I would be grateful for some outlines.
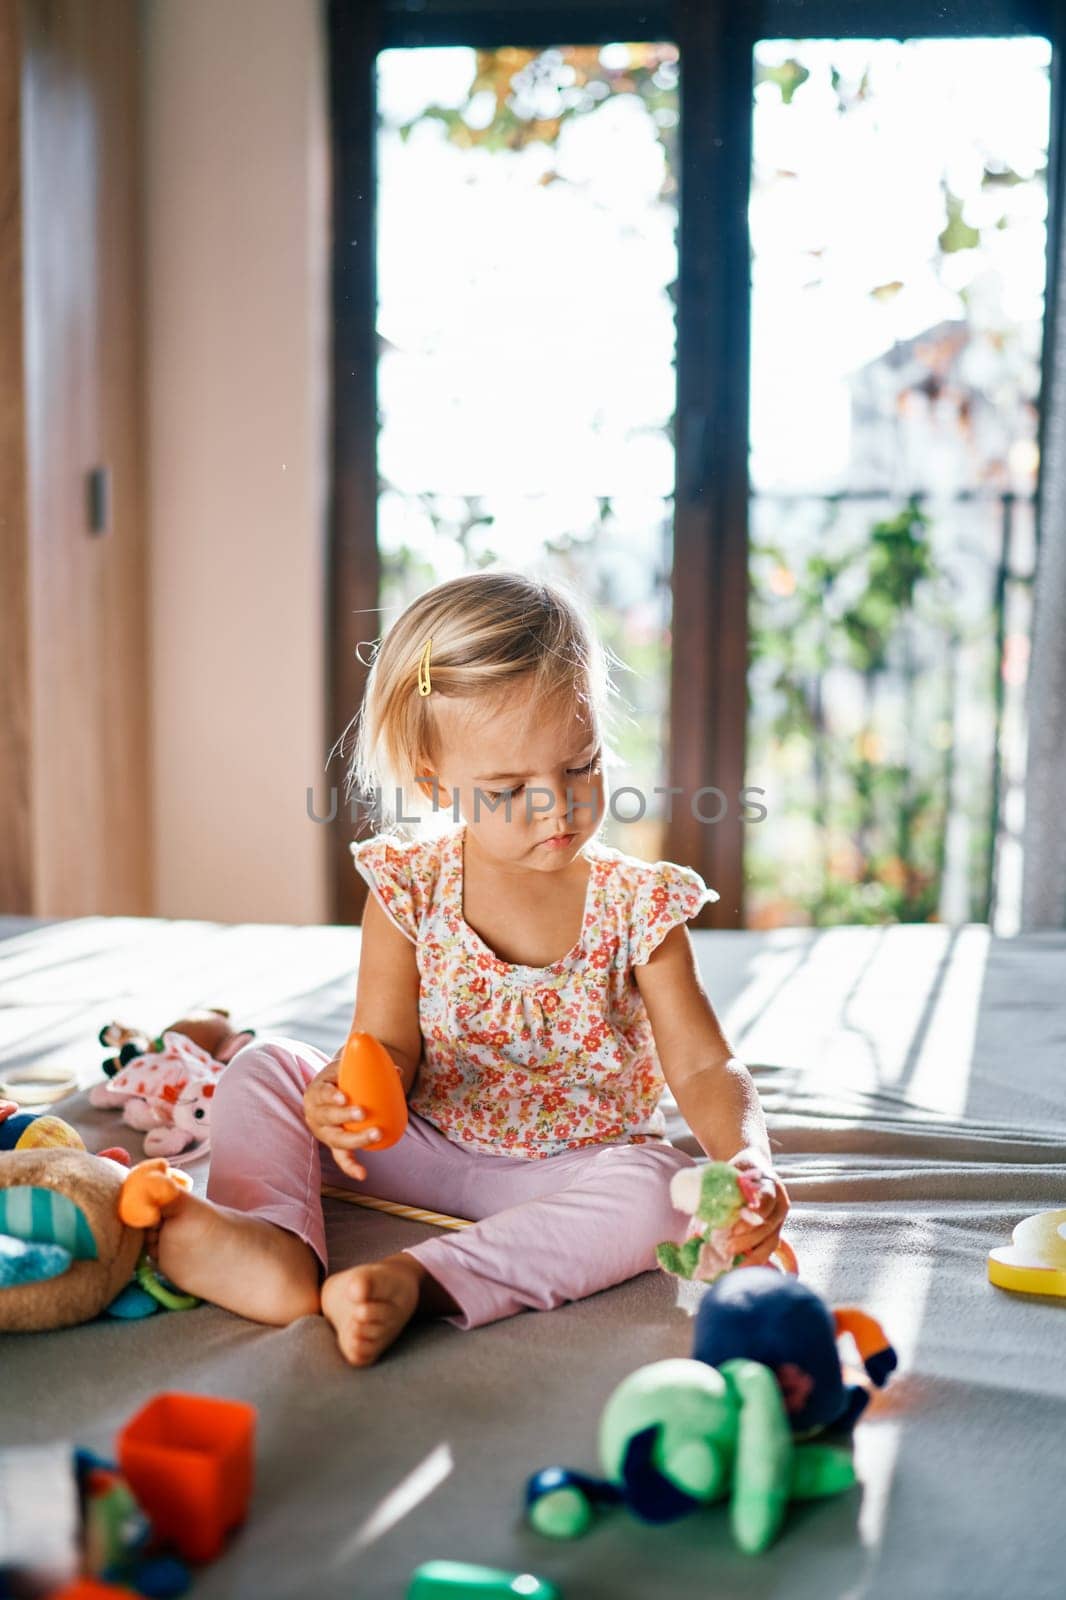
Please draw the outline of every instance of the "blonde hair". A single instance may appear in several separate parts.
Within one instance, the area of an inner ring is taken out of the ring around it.
[[[439,766],[440,742],[434,707],[436,696],[473,702],[488,715],[509,700],[520,680],[538,706],[581,706],[603,739],[603,761],[616,759],[607,739],[613,724],[611,698],[618,693],[611,681],[609,655],[577,595],[563,582],[538,580],[516,572],[495,570],[460,576],[438,584],[411,602],[376,644],[361,707],[355,717],[356,737],[347,776],[346,800],[354,789],[380,806],[377,815],[386,830],[401,831],[397,817],[430,812],[433,806],[414,781]],[[419,694],[419,665],[430,637],[430,695]]]

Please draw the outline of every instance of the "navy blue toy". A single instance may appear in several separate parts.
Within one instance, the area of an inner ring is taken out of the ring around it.
[[[666,1524],[725,1503],[735,1544],[747,1554],[766,1550],[784,1526],[790,1503],[842,1494],[857,1482],[849,1442],[799,1441],[792,1433],[777,1378],[769,1367],[751,1359],[730,1360],[717,1369],[691,1358],[669,1358],[637,1369],[613,1389],[600,1416],[597,1453],[605,1475],[602,1479],[559,1466],[536,1473],[526,1484],[526,1514],[533,1528],[554,1539],[578,1538],[589,1529],[599,1508],[620,1506],[647,1523]]]
[[[863,1384],[846,1384],[837,1345],[839,1335],[851,1333],[871,1383],[880,1388],[897,1365],[897,1356],[876,1319],[850,1306],[832,1312],[822,1299],[799,1279],[768,1267],[746,1267],[721,1275],[704,1293],[695,1319],[692,1358],[715,1367],[734,1358],[752,1359],[774,1370],[794,1435],[802,1438],[825,1431],[850,1430],[869,1401],[869,1391]]]
[[[844,1493],[856,1482],[850,1439],[830,1436],[849,1431],[869,1400],[865,1385],[846,1382],[836,1340],[851,1333],[870,1380],[880,1387],[898,1362],[877,1321],[852,1307],[832,1312],[819,1296],[793,1276],[769,1267],[738,1267],[719,1276],[705,1291],[696,1316],[691,1358],[668,1359],[640,1368],[622,1381],[609,1397],[600,1418],[598,1451],[605,1476],[601,1478],[556,1465],[533,1475],[526,1484],[526,1514],[534,1529],[550,1538],[570,1539],[586,1533],[598,1509],[620,1505],[648,1523],[668,1523],[728,1498],[734,1542],[746,1553],[765,1551],[781,1529],[790,1502]]]

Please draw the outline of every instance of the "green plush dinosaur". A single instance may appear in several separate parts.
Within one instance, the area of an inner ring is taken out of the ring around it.
[[[724,1361],[718,1369],[685,1357],[644,1365],[621,1382],[608,1398],[599,1425],[599,1456],[606,1478],[602,1480],[555,1467],[534,1475],[526,1486],[528,1519],[541,1534],[557,1538],[574,1538],[588,1529],[594,1504],[623,1504],[646,1521],[662,1523],[682,1517],[716,1501],[728,1499],[733,1540],[746,1553],[763,1552],[779,1533],[790,1501],[831,1496],[849,1489],[856,1481],[850,1453],[845,1447],[795,1442],[773,1369],[745,1358]]]

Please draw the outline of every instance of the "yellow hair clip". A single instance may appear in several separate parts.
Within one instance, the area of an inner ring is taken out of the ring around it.
[[[430,667],[430,654],[432,642],[432,637],[428,637],[419,664],[419,673],[418,688],[420,696],[428,696],[431,692]]]

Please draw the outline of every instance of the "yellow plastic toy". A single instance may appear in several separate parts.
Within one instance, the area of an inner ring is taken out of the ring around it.
[[[996,1286],[1024,1294],[1066,1297],[1066,1209],[1045,1211],[1026,1218],[1014,1228],[1011,1245],[991,1249],[988,1258],[988,1279]]]

